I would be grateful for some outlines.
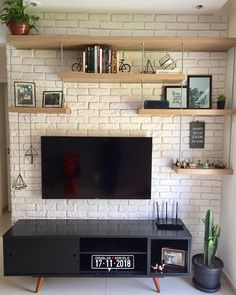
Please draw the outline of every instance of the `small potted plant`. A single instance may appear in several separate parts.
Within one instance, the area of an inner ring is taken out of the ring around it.
[[[221,286],[220,282],[222,270],[224,265],[221,259],[215,256],[218,245],[218,241],[220,234],[220,225],[214,225],[213,220],[213,212],[210,210],[208,210],[204,221],[205,225],[204,250],[204,254],[197,254],[192,257],[193,269],[194,273],[193,280],[193,285],[198,289],[204,292],[212,293],[217,291]]]
[[[24,5],[23,0],[9,0],[4,2],[3,6],[0,10],[0,20],[2,24],[6,24],[9,28],[11,32],[11,34],[16,35],[27,35],[32,28],[36,30],[37,31],[35,24],[39,19],[39,17],[26,13],[25,10],[29,5]]]
[[[226,99],[227,99],[225,95],[219,95],[217,98],[217,108],[220,109],[224,109],[225,105],[225,103]]]

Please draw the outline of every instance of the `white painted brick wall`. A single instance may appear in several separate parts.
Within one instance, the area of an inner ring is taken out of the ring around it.
[[[215,213],[216,222],[218,222],[221,202],[221,177],[205,176],[176,175],[170,168],[172,162],[179,157],[180,131],[180,123],[182,123],[181,158],[204,159],[215,159],[222,158],[222,149],[224,118],[218,117],[196,117],[195,120],[204,120],[206,124],[206,149],[189,150],[189,123],[194,119],[190,117],[155,117],[145,117],[137,115],[137,108],[142,107],[141,90],[140,84],[98,83],[62,83],[56,75],[60,69],[60,50],[17,50],[8,46],[8,68],[13,68],[9,75],[9,105],[14,105],[13,86],[13,81],[18,80],[35,82],[37,106],[41,106],[42,100],[42,92],[46,90],[64,90],[66,105],[72,109],[71,115],[54,115],[32,114],[31,118],[32,124],[33,144],[39,154],[32,166],[24,156],[24,154],[29,145],[29,115],[23,113],[19,117],[21,131],[17,132],[17,114],[10,112],[11,182],[13,182],[18,173],[19,152],[20,156],[22,175],[26,180],[28,187],[22,191],[12,191],[12,217],[14,221],[20,218],[120,218],[124,219],[147,218],[155,217],[155,202],[167,202],[171,205],[178,200],[180,210],[179,214],[186,224],[193,235],[193,250],[202,249],[203,225],[201,221],[207,209],[212,208]],[[40,135],[87,136],[153,136],[152,200],[43,200],[41,194],[41,170]],[[84,13],[44,13],[39,13],[41,18],[39,32],[45,34],[112,35],[130,36],[132,35],[149,36],[223,36],[227,34],[228,26],[228,17],[205,15],[179,15],[127,14],[116,13],[106,14]],[[226,53],[190,52],[185,52],[183,66],[185,74],[213,74],[213,108],[215,104],[217,94],[224,93],[226,65]],[[159,99],[164,96],[163,85],[147,84],[144,87],[144,99]],[[130,63],[134,72],[139,72],[141,68],[141,54],[137,52],[125,52],[126,61]],[[77,50],[64,51],[64,68],[68,70],[77,57]],[[145,52],[145,58],[153,60],[153,65],[158,66],[158,62],[164,52]],[[182,69],[181,53],[169,52],[177,61],[178,68]],[[20,152],[18,149],[17,140],[20,136]]]

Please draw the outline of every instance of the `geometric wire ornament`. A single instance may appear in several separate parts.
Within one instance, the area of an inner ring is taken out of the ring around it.
[[[148,74],[149,73],[154,74],[155,72],[155,71],[152,64],[150,60],[148,58],[145,68],[144,73]]]
[[[159,61],[160,67],[164,70],[173,70],[177,65],[175,60],[167,53],[166,53],[164,57],[162,57]]]
[[[26,182],[24,181],[21,175],[20,173],[14,182],[12,186],[12,188],[17,189],[15,190],[25,189],[27,186]]]
[[[18,162],[19,166],[19,174],[15,180],[12,186],[12,188],[16,189],[17,190],[24,189],[28,186],[27,185],[22,176],[21,175],[20,155],[20,137],[19,120],[19,113],[17,114],[18,120],[18,154],[19,164]]]
[[[31,128],[32,130],[31,125],[31,112],[30,115],[30,146],[27,151],[26,150],[25,156],[30,162],[32,165],[34,162],[34,157],[35,159],[38,155],[38,154],[36,150],[32,145],[32,135]]]
[[[38,155],[37,151],[35,149],[31,144],[29,148],[27,151],[26,150],[25,156],[30,162],[32,165],[35,157],[36,158]]]

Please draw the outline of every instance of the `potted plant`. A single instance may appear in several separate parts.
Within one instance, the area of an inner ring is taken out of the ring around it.
[[[4,2],[3,6],[0,10],[0,20],[2,24],[6,24],[9,28],[12,34],[15,35],[27,35],[32,28],[36,30],[37,31],[35,24],[39,19],[39,17],[26,13],[25,10],[29,5],[24,5],[23,0],[9,0]]]
[[[221,287],[220,281],[222,270],[224,265],[221,259],[215,256],[216,251],[218,246],[218,241],[220,234],[220,225],[214,225],[213,220],[213,212],[210,210],[208,210],[204,221],[205,225],[204,250],[204,254],[197,254],[192,257],[193,269],[194,273],[193,280],[193,285],[198,289],[204,292],[212,293],[217,291]]]
[[[224,109],[225,105],[225,103],[226,99],[227,99],[225,95],[219,95],[217,98],[217,108],[220,109]]]

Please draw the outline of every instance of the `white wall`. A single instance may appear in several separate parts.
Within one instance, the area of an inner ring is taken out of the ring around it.
[[[6,108],[5,104],[6,100],[5,95],[5,91],[6,85],[1,83],[0,84],[0,201],[2,209],[3,209],[7,206],[8,202],[8,185],[7,174],[8,176],[7,169],[7,153],[6,132]],[[1,216],[1,211],[0,214]]]
[[[5,44],[6,42],[6,35],[7,29],[5,25],[0,24],[0,44]]]
[[[6,52],[6,48],[5,46],[1,47],[0,45],[0,83],[6,83],[7,81],[7,73]]]
[[[29,114],[20,114],[20,133],[17,129],[17,113],[10,113],[11,169],[11,183],[18,176],[18,153],[17,138],[20,134],[21,173],[28,185],[27,190],[17,191],[12,190],[12,215],[14,220],[22,218],[120,218],[124,219],[149,218],[154,218],[154,205],[157,200],[161,203],[166,201],[170,204],[178,200],[181,216],[193,235],[193,251],[201,251],[203,242],[203,226],[202,219],[209,207],[215,212],[216,221],[219,222],[221,193],[221,176],[203,176],[177,175],[170,168],[171,164],[179,155],[180,117],[139,117],[136,110],[142,106],[140,83],[133,84],[123,83],[62,83],[57,74],[60,69],[60,50],[19,50],[12,48],[11,54],[12,72],[9,87],[9,105],[15,104],[12,86],[14,81],[24,81],[35,82],[37,106],[41,106],[43,90],[64,90],[66,105],[72,109],[71,115],[52,115],[40,114],[32,115],[33,145],[38,150],[39,156],[32,166],[24,156],[25,151],[29,148]],[[153,136],[152,200],[42,200],[41,183],[40,142],[41,135],[122,136]],[[228,17],[201,15],[118,14],[114,13],[101,14],[89,13],[65,13],[42,13],[39,31],[44,34],[120,36],[200,36],[223,37],[228,35]],[[194,117],[206,122],[206,136],[205,149],[189,149],[189,124],[193,117],[183,117],[182,121],[183,141],[181,157],[187,159],[220,159],[223,155],[223,137],[224,117]],[[226,53],[206,52],[185,52],[184,57],[184,72],[190,74],[213,74],[213,92],[214,108],[217,95],[224,92],[226,66]],[[144,99],[159,99],[164,96],[164,88],[162,84],[144,84]],[[141,65],[141,52],[125,52],[126,61],[130,63],[133,71],[140,71]],[[77,50],[65,50],[64,55],[65,68],[69,69],[78,56]],[[146,52],[145,56],[157,67],[164,52]],[[182,52],[174,52],[170,54],[177,60],[178,69],[182,67]]]
[[[229,36],[232,37],[236,37],[236,1],[234,0],[231,1],[230,11],[229,9],[230,14],[229,21]]]
[[[0,45],[3,44],[7,43],[6,42],[6,34],[7,30],[6,25],[2,25],[0,22]],[[0,7],[1,7],[3,2],[5,1],[1,0],[0,1]]]
[[[236,234],[235,236],[236,228],[236,220],[235,216],[236,200],[235,196],[236,188],[236,172],[232,177],[226,177],[223,179],[222,194],[222,199],[221,220],[222,230],[220,248],[219,254],[223,260],[225,265],[224,270],[225,273],[235,289],[236,291],[236,263],[235,265],[236,257]],[[225,79],[229,82],[227,86],[227,92],[233,100],[233,107],[236,108],[236,66],[234,69],[234,74],[233,76],[234,58],[234,50],[231,50],[228,55],[227,70],[228,77]],[[232,138],[231,153],[231,164],[234,171],[236,171],[236,119],[234,115],[232,118],[232,130],[231,134]],[[232,5],[230,10],[229,33],[229,37],[236,37],[236,1],[232,1]],[[225,132],[226,138],[230,131],[230,121],[225,126]],[[232,94],[232,83],[234,83],[234,88]],[[226,144],[227,151],[229,148]],[[232,81],[234,76],[234,82]]]

